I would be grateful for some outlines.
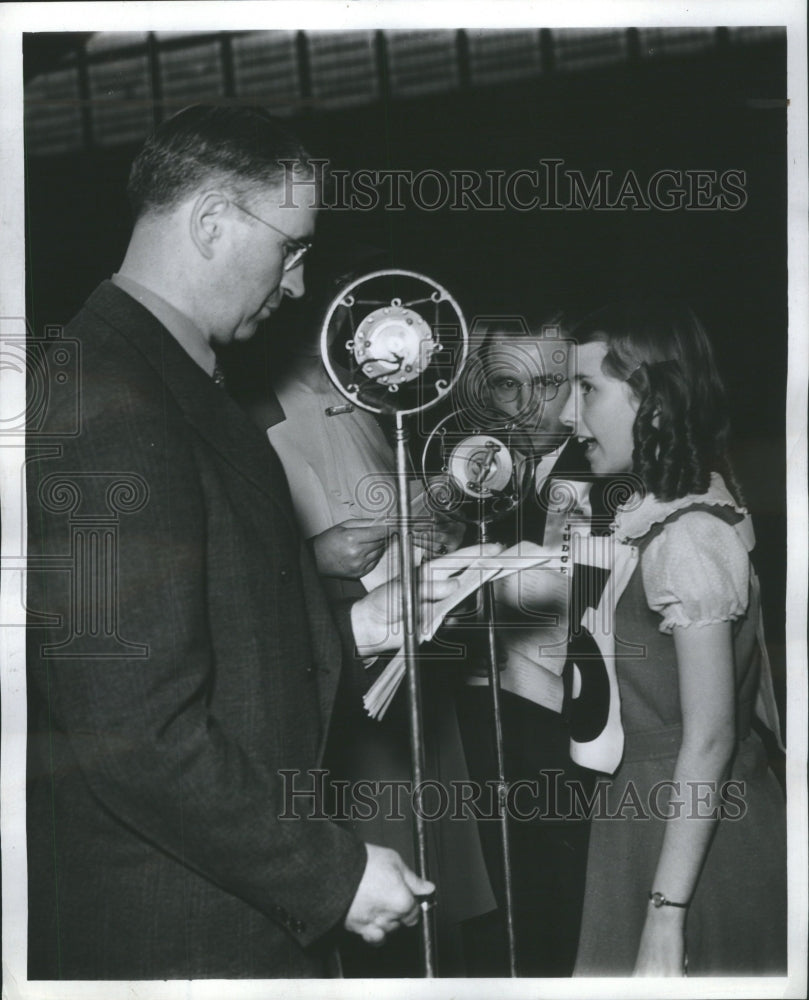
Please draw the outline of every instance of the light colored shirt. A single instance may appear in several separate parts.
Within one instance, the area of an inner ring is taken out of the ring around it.
[[[186,352],[209,376],[213,376],[216,364],[216,355],[206,340],[203,333],[192,320],[156,293],[125,275],[114,273],[111,278],[112,283],[140,303],[163,325]]]
[[[557,570],[538,568],[517,573],[495,585],[495,614],[502,620],[518,609],[525,615],[525,622],[501,626],[497,640],[505,663],[500,665],[500,682],[503,689],[556,712],[561,712],[564,698],[562,672],[566,661],[569,630],[569,576]],[[559,479],[567,484],[567,488],[561,487],[558,512],[553,506],[547,512],[543,544],[551,550],[561,549],[564,534],[571,531],[571,523],[579,530],[590,531],[589,483],[567,480],[563,474]],[[538,461],[535,472],[534,487],[538,497],[546,480],[552,476],[564,445],[545,455]],[[470,675],[465,681],[472,686],[488,686],[488,676]],[[531,615],[541,616],[542,621],[532,626]]]
[[[291,375],[273,382],[273,389],[284,412],[285,420],[269,428],[267,434],[286,471],[297,518],[304,537],[310,538],[347,519],[354,518],[386,519],[396,512],[395,459],[382,431],[370,413],[357,408],[345,408],[345,400],[331,383],[325,371],[321,371],[315,387]],[[333,416],[327,411],[337,409]]]

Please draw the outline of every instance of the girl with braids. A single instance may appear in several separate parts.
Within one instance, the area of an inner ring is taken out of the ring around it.
[[[615,630],[621,654],[616,659],[625,742],[622,762],[597,801],[589,849],[585,901],[576,975],[786,974],[785,814],[783,797],[752,723],[757,713],[777,735],[778,723],[761,623],[758,583],[749,559],[754,533],[730,469],[726,450],[729,429],[722,388],[707,337],[692,311],[676,302],[644,301],[602,310],[585,319],[573,333],[579,344],[569,400],[561,417],[586,444],[586,455],[595,475],[633,474],[637,492],[616,510],[614,539],[638,549],[637,566],[616,607]]]

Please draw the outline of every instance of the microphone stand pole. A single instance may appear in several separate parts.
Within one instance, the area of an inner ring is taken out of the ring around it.
[[[396,471],[398,511],[398,532],[404,650],[408,696],[412,778],[414,791],[419,788],[424,779],[425,761],[420,682],[417,659],[418,636],[417,585],[412,553],[413,539],[407,472],[408,466],[408,432],[404,425],[403,413],[397,411],[395,415]],[[435,923],[432,902],[421,901],[421,955],[425,978],[433,978],[435,974]],[[414,829],[417,872],[422,879],[429,879],[428,870],[425,820],[419,809],[414,811]]]
[[[482,585],[483,613],[487,626],[487,660],[492,712],[492,719],[496,756],[497,784],[497,799],[504,892],[504,902],[509,968],[509,974],[512,978],[517,976],[516,959],[516,940],[514,912],[512,871],[507,809],[507,784],[505,770],[501,702],[501,689],[496,646],[494,618],[494,594],[492,581],[487,581]],[[484,545],[488,539],[487,523],[481,512],[479,523],[479,542]]]

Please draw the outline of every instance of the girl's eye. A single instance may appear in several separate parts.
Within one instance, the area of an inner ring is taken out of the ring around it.
[[[589,381],[584,379],[580,380],[581,395],[588,395],[592,391],[593,387]]]

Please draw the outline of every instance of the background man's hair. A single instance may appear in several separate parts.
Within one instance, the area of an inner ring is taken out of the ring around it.
[[[486,366],[491,355],[504,340],[523,341],[527,347],[536,342],[567,337],[571,324],[567,311],[557,308],[548,308],[537,302],[522,313],[511,316],[495,316],[477,317],[473,325],[473,335],[471,347],[479,362]]]
[[[135,221],[145,214],[171,210],[184,198],[205,183],[221,184],[236,198],[249,196],[254,190],[283,183],[286,168],[279,161],[295,161],[294,172],[300,174],[308,173],[308,153],[295,135],[263,109],[244,107],[194,105],[184,109],[160,125],[148,139],[134,161],[130,173],[127,192]]]

